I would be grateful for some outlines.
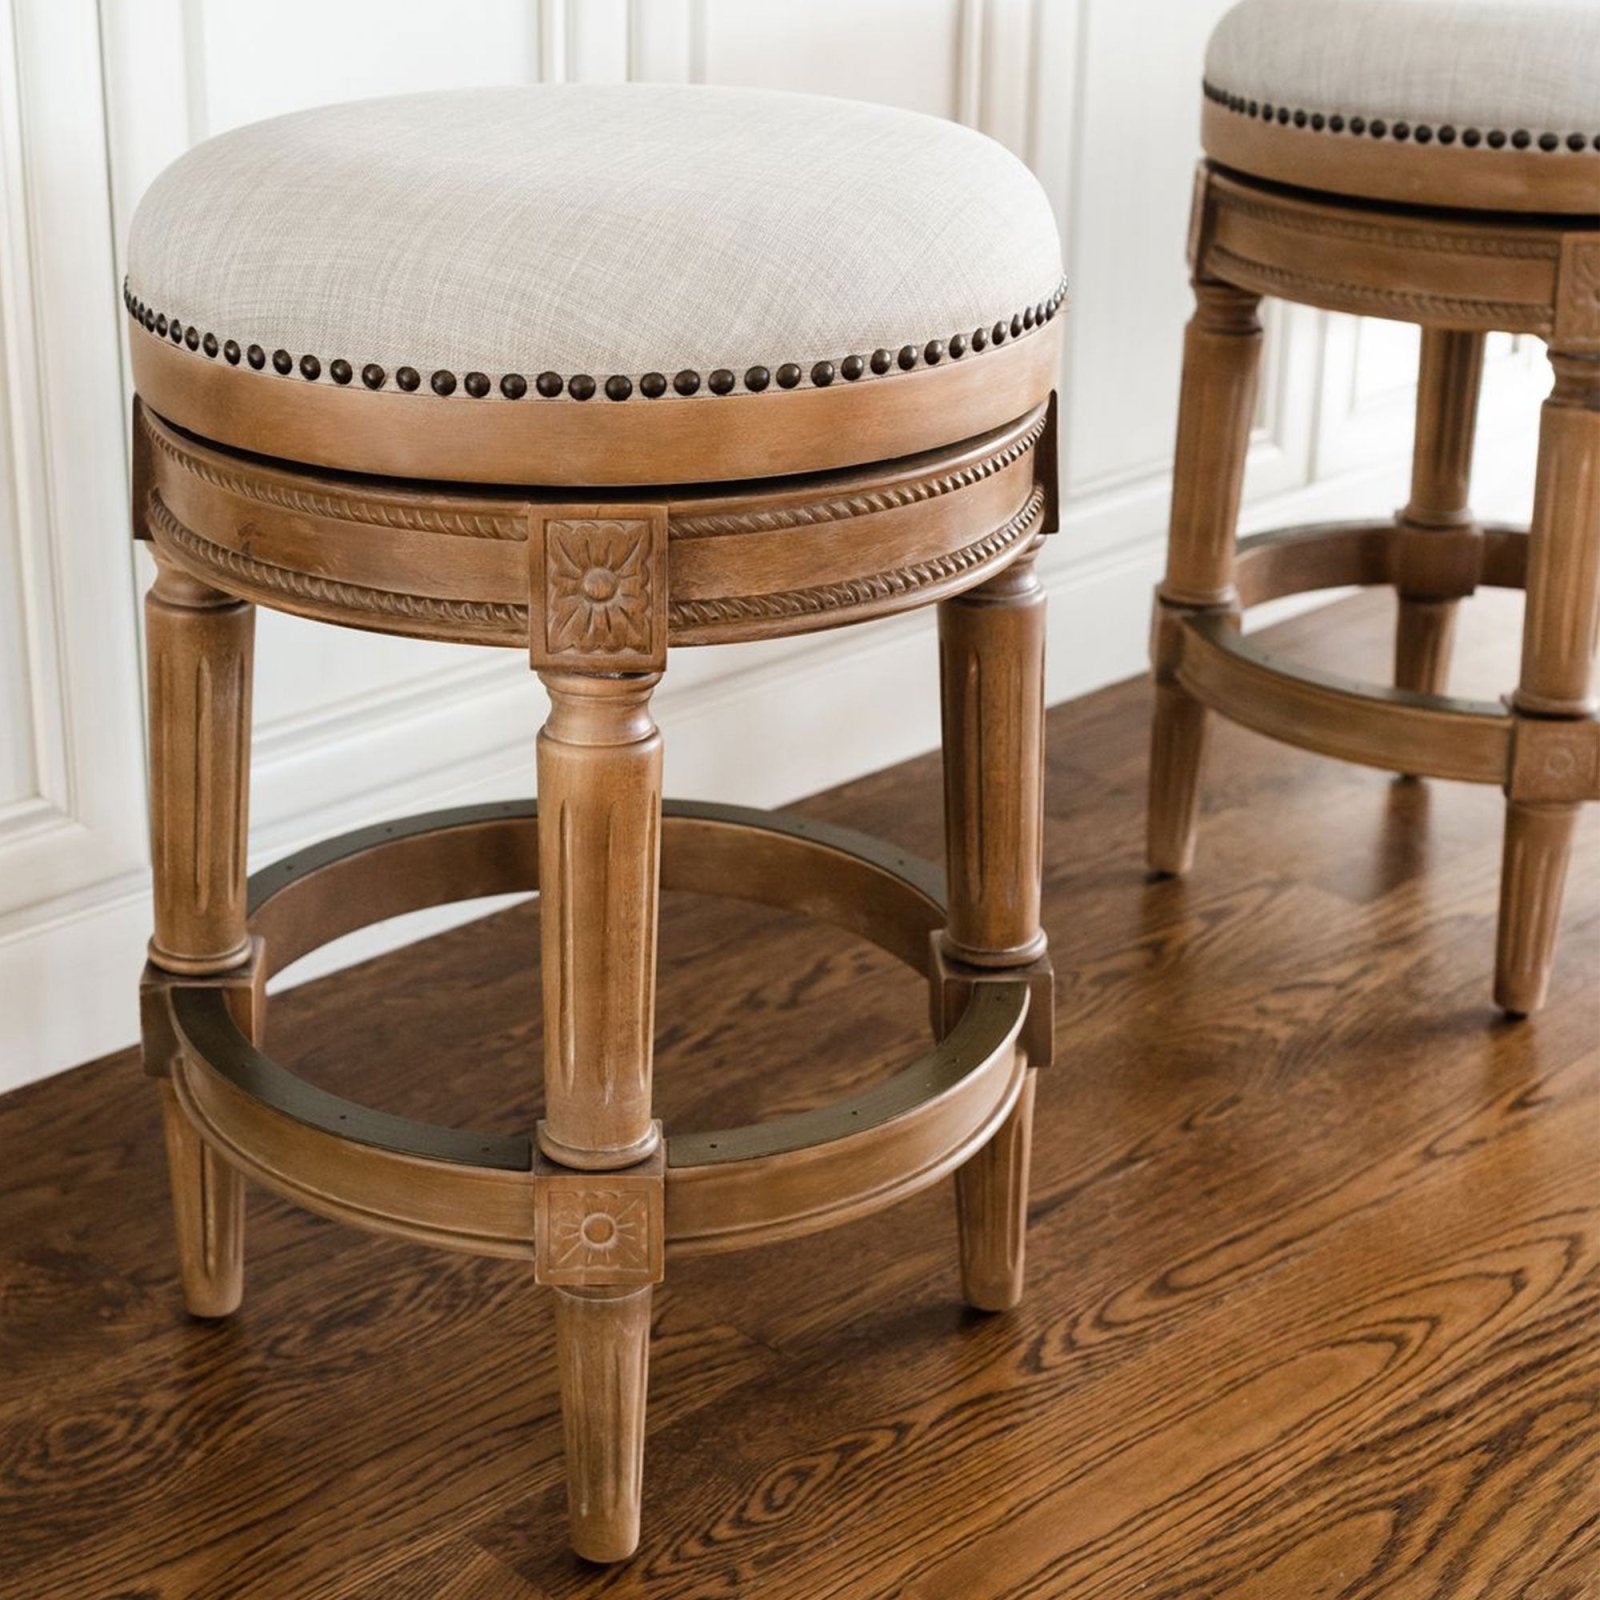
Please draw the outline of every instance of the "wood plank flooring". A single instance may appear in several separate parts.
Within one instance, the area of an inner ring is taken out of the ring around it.
[[[245,1308],[230,1325],[195,1325],[181,1314],[169,1241],[155,1094],[127,1055],[89,1065],[0,1099],[0,1596],[10,1600],[555,1600],[561,1597],[968,1600],[1587,1600],[1600,1586],[1600,815],[1582,825],[1550,1008],[1528,1024],[1504,1024],[1489,1006],[1500,796],[1463,785],[1405,783],[1217,730],[1198,868],[1186,882],[1147,882],[1140,863],[1147,690],[1135,682],[1050,713],[1047,920],[1060,976],[1059,1063],[1040,1086],[1028,1300],[1014,1315],[981,1318],[958,1307],[948,1186],[848,1229],[797,1244],[673,1267],[657,1301],[643,1550],[632,1565],[599,1572],[565,1553],[549,1309],[524,1270],[370,1238],[252,1195]],[[659,1100],[670,1126],[725,1124],[803,1106],[893,1069],[923,1037],[920,982],[871,950],[793,919],[675,895],[663,920]],[[497,1130],[525,1128],[537,1110],[537,938],[531,906],[522,906],[276,1000],[268,1044],[308,1076],[376,1105]],[[800,809],[937,852],[937,761],[924,758],[818,798]],[[1281,649],[1371,674],[1387,659],[1390,602],[1366,595],[1286,625]],[[1514,677],[1515,611],[1489,601],[1464,626],[1460,689],[1494,695]]]

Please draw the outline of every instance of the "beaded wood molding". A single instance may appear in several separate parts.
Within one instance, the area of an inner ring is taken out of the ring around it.
[[[681,369],[671,376],[659,371],[596,377],[588,373],[564,374],[546,370],[531,377],[512,370],[495,379],[483,371],[435,370],[425,378],[428,391],[443,399],[460,392],[472,399],[500,398],[513,402],[530,397],[585,402],[600,395],[611,401],[729,395],[741,387],[751,394],[796,388],[807,382],[816,389],[905,372],[997,348],[1053,321],[1065,300],[1067,286],[1061,280],[1047,296],[991,323],[940,337],[815,361],[806,369],[796,362],[748,365],[741,374],[726,366],[710,370]],[[381,364],[369,361],[358,366],[346,358],[293,353],[227,338],[152,307],[123,280],[123,305],[137,328],[201,357],[251,369],[315,383],[325,377],[342,388],[357,381],[372,392],[386,388],[392,374]],[[408,364],[393,369],[393,385],[404,394],[418,393],[424,388],[424,373]]]
[[[1201,168],[1190,254],[1197,277],[1352,314],[1380,314],[1425,324],[1540,335],[1563,349],[1600,350],[1600,235],[1591,224],[1564,226],[1559,219],[1412,215],[1272,190],[1215,168]],[[1397,277],[1393,264],[1399,254],[1407,261],[1403,278]]]
[[[228,452],[183,435],[141,406],[136,425],[136,494],[142,528],[186,570],[219,588],[285,611],[379,631],[528,648],[537,669],[606,672],[659,671],[667,646],[785,635],[906,610],[972,586],[1016,557],[1035,535],[1054,526],[1052,411],[1045,406],[964,445],[875,468],[699,492],[680,501],[591,500],[578,504],[485,491],[336,478]]]

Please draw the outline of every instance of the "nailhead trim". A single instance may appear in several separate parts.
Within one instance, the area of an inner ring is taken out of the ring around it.
[[[600,381],[588,374],[562,375],[545,370],[531,380],[522,373],[506,373],[496,382],[482,371],[457,374],[442,368],[428,376],[430,390],[441,397],[453,395],[458,386],[471,398],[484,399],[496,389],[507,401],[524,399],[531,388],[546,400],[566,395],[583,402],[601,394],[613,402],[627,401],[636,394],[653,401],[671,390],[686,398],[705,388],[718,397],[742,388],[750,394],[797,387],[808,377],[813,388],[860,381],[868,370],[877,376],[958,360],[1052,321],[1066,300],[1063,282],[1049,297],[993,324],[919,345],[906,343],[897,353],[881,347],[867,355],[852,353],[836,361],[818,360],[806,374],[797,363],[751,366],[740,376],[727,367],[705,373],[686,368],[669,379],[661,372],[648,372],[637,378],[617,373]],[[154,311],[135,295],[125,279],[122,298],[128,314],[148,331],[214,360],[219,353],[232,366],[241,361],[241,348],[232,338],[219,345],[217,336]],[[270,353],[272,369],[286,377],[297,371],[303,380],[316,383],[325,373],[338,386],[350,385],[357,369],[342,356],[325,363],[310,352],[297,358],[283,348]],[[390,376],[380,364],[368,363],[358,368],[363,387],[375,391],[385,388]],[[396,368],[392,382],[403,392],[414,393],[422,386],[423,375],[411,366]],[[251,344],[242,354],[250,369],[261,371],[270,359],[261,345]],[[1418,129],[1418,142],[1426,142],[1423,130]]]
[[[1458,130],[1454,125],[1411,124],[1406,121],[1306,111],[1260,101],[1226,91],[1208,82],[1201,83],[1205,98],[1245,117],[1321,132],[1348,133],[1425,145],[1435,141],[1446,147],[1459,143],[1470,150],[1485,144],[1492,149],[1512,148],[1522,151],[1533,147],[1547,153],[1565,149],[1578,154],[1590,147],[1600,152],[1600,131],[1592,135],[1576,132],[1563,135],[1548,131],[1536,135],[1525,129],[1512,130],[1467,128]]]

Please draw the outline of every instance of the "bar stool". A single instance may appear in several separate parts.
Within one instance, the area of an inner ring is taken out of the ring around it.
[[[1044,606],[1033,558],[1055,519],[1053,407],[1062,295],[1059,241],[1048,203],[1027,168],[990,140],[937,118],[817,97],[662,85],[445,92],[336,106],[245,127],[198,146],[156,180],[133,222],[125,296],[135,377],[133,523],[159,568],[147,605],[155,930],[143,990],[145,1063],[160,1080],[185,1298],[196,1316],[227,1316],[241,1301],[243,1179],[357,1227],[527,1262],[554,1294],[573,1547],[594,1561],[625,1558],[638,1540],[650,1299],[665,1257],[731,1249],[834,1227],[955,1173],[964,1293],[974,1307],[1003,1310],[1021,1296],[1034,1073],[1051,1054],[1050,976],[1040,918]],[[551,698],[537,753],[538,802],[482,805],[366,828],[245,877],[254,605],[378,632],[526,649]],[[649,705],[669,648],[798,634],[939,604],[949,881],[889,846],[802,818],[660,799],[662,745]],[[491,1137],[358,1106],[305,1082],[262,1050],[264,981],[326,940],[405,910],[508,890],[538,890],[544,955],[544,1115],[529,1137]],[[651,1100],[655,941],[660,887],[710,890],[817,915],[882,946],[928,978],[935,1044],[897,1076],[833,1105],[748,1127],[664,1135]]]
[[[1592,671],[1600,606],[1600,10],[1587,0],[1244,0],[1224,16],[1210,41],[1189,254],[1197,305],[1186,338],[1168,562],[1155,609],[1152,655],[1157,689],[1150,772],[1148,862],[1159,873],[1190,868],[1206,710],[1313,751],[1410,774],[1502,784],[1507,800],[1494,999],[1512,1015],[1534,1011],[1545,998],[1574,823],[1582,802],[1600,797],[1600,734]],[[1263,294],[1333,310],[1416,322],[1423,327],[1411,499],[1392,521],[1309,526],[1234,542],[1241,482],[1254,404]],[[1466,499],[1484,336],[1491,330],[1537,334],[1546,341],[1556,382],[1542,414],[1536,498],[1530,530],[1479,524]],[[1392,690],[1294,668],[1239,636],[1240,611],[1275,596],[1346,584],[1392,584],[1400,603]],[[1504,706],[1444,694],[1455,607],[1480,584],[1526,589],[1520,682]]]

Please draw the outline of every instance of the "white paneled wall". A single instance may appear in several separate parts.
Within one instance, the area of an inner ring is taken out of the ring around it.
[[[147,576],[128,542],[120,281],[122,239],[142,188],[192,141],[253,119],[331,100],[430,87],[549,80],[626,78],[755,84],[869,98],[963,119],[1002,140],[1034,165],[1059,211],[1072,291],[1063,397],[1064,528],[1042,563],[1052,599],[1051,692],[1058,699],[1141,669],[1149,590],[1158,573],[1186,289],[1182,260],[1204,37],[1227,0],[454,0],[0,0],[0,901],[0,1089],[132,1041],[146,908],[138,598]],[[258,860],[337,827],[438,804],[529,791],[541,696],[520,658],[326,629],[263,613],[259,641],[253,845]],[[931,747],[938,731],[931,619],[917,616],[810,640],[675,654],[658,702],[673,791],[774,804]],[[1390,506],[1404,493],[1414,332],[1274,307],[1246,513],[1253,526]],[[1513,513],[1527,489],[1542,362],[1507,342],[1491,362],[1479,497]]]

